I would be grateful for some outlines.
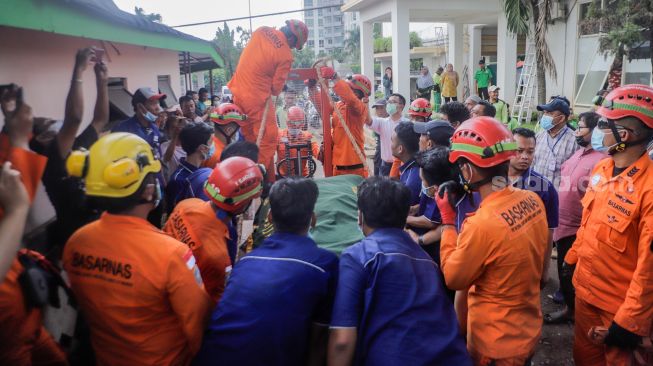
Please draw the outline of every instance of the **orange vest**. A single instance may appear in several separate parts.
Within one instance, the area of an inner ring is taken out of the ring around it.
[[[65,246],[63,256],[63,265],[69,277],[70,284],[90,329],[92,342],[98,365],[144,365],[163,364],[188,365],[200,346],[206,320],[212,308],[212,301],[204,290],[192,251],[185,245],[157,229],[145,220],[137,217],[104,213],[100,219],[85,226],[74,233]]]
[[[206,289],[216,304],[224,291],[226,279],[226,273],[231,270],[231,261],[228,253],[227,242],[230,238],[227,226],[217,218],[210,202],[206,202],[195,198],[182,200],[175,208],[165,226],[164,231],[190,247],[195,257]]]
[[[441,243],[441,266],[448,289],[465,290],[469,287],[467,332],[468,336],[468,348],[487,357],[499,359],[532,354],[540,335],[542,324],[540,297],[540,283],[547,246],[548,230],[545,208],[540,198],[534,192],[510,188],[505,188],[490,195],[482,201],[477,211],[466,219],[458,236],[452,226],[443,231]]]
[[[306,131],[301,131],[299,136],[295,137],[289,137],[288,130],[284,129],[279,132],[279,140],[277,150],[277,163],[286,158],[286,142],[293,144],[303,144],[310,143],[312,155],[316,160],[319,151],[319,145],[314,141],[311,133]],[[279,175],[287,176],[287,164],[281,164],[278,168]],[[307,162],[305,161],[302,167],[302,175],[304,176],[308,174]],[[297,149],[291,149],[289,153],[291,158],[295,158],[297,155]],[[308,156],[306,149],[301,149],[301,156]],[[294,175],[297,175],[294,171],[294,162],[289,162]]]
[[[583,211],[580,228],[577,233],[577,239],[565,258],[566,263],[577,264],[573,280],[578,298],[602,310],[615,314],[614,321],[625,329],[642,336],[650,334],[653,315],[653,163],[646,153],[633,164],[616,177],[612,177],[614,163],[613,159],[605,159],[598,163],[591,174],[588,188],[582,201]]]

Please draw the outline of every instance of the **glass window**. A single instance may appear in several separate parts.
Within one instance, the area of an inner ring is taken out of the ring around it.
[[[313,19],[306,19],[306,21],[305,22],[307,26],[312,27],[314,24]]]
[[[593,55],[589,69],[583,80],[576,97],[576,103],[578,104],[591,105],[591,102],[597,91],[603,88],[608,75],[609,69],[614,59],[613,55],[607,57],[597,51]]]
[[[314,40],[308,40],[308,47],[310,48],[314,47]]]
[[[650,59],[639,59],[637,60],[633,60],[629,63],[626,59],[623,64],[624,80],[624,84],[636,84],[651,85],[651,68]]]
[[[592,2],[584,3],[579,5],[579,35],[588,35],[595,34],[599,33],[600,26],[596,22],[591,24],[586,22],[588,18],[589,10]]]
[[[319,18],[318,21],[318,26],[323,26],[324,22],[325,21],[321,18]]]
[[[309,17],[313,15],[313,11],[311,10],[307,10],[309,11],[305,11],[305,16]]]
[[[323,9],[318,9],[318,13],[317,11],[318,16],[322,16],[323,14]]]
[[[327,40],[327,44],[330,45],[334,44],[333,43],[333,39],[332,38],[328,38]]]
[[[319,41],[319,47],[324,47],[324,41],[325,40],[321,39]]]
[[[313,5],[313,0],[304,0],[304,7],[312,7]]]
[[[581,86],[583,80],[592,60],[590,56],[596,53],[599,45],[598,41],[598,37],[580,37],[577,44],[578,48],[577,49],[576,77],[575,92],[577,93]]]

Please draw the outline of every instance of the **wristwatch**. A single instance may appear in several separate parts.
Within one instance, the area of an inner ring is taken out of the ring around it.
[[[421,246],[425,245],[424,240],[424,236],[422,235],[421,234],[418,238],[418,244]]]

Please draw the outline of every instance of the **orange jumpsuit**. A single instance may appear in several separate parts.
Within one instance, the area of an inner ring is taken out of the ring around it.
[[[228,85],[233,94],[234,103],[239,106],[248,117],[247,124],[241,128],[241,132],[247,141],[256,142],[261,125],[266,102],[271,95],[278,96],[282,91],[293,61],[293,55],[284,35],[281,31],[268,27],[259,27],[253,34],[242,53],[235,73]],[[260,147],[259,162],[265,165],[268,171],[274,171],[274,157],[278,134],[278,127],[276,122],[275,105],[270,103],[265,122],[265,131]],[[275,174],[267,174],[268,179],[274,182]]]
[[[226,280],[226,274],[232,269],[226,241],[230,239],[229,231],[226,225],[216,217],[216,213],[210,202],[206,202],[195,198],[182,200],[175,208],[165,226],[164,231],[190,247],[196,259],[206,290],[216,304],[224,291]]]
[[[185,245],[159,230],[142,218],[104,213],[100,219],[81,228],[73,234],[64,248],[63,263],[73,291],[90,329],[92,343],[98,365],[146,365],[163,364],[188,365],[200,346],[205,323],[211,310],[212,302],[204,290],[192,251]]]
[[[31,151],[20,148],[12,147],[7,134],[0,133],[0,166],[7,161],[11,161],[13,169],[17,170],[21,173],[21,177],[31,201],[34,198],[47,162],[47,158]],[[3,210],[0,206],[0,219],[3,215]]]
[[[576,265],[573,281],[576,291],[574,359],[577,365],[626,365],[631,355],[625,351],[592,344],[586,334],[592,326],[609,326],[612,321],[631,332],[643,336],[651,334],[651,325],[653,318],[653,161],[645,154],[616,177],[612,177],[614,163],[612,159],[605,159],[597,164],[590,177],[590,183],[583,199],[583,214],[576,241],[565,257],[565,262]]]
[[[341,124],[340,118],[330,105],[327,105],[328,110],[332,117],[332,121],[333,147],[332,154],[333,176],[344,175],[348,174],[359,175],[365,178],[368,174],[365,168],[367,162],[362,162],[345,131]],[[368,106],[356,97],[346,81],[342,80],[338,80],[333,87],[334,92],[339,96],[341,100],[335,104],[342,115],[361,152],[365,155],[364,144],[365,140],[364,127],[365,123],[369,116]],[[310,93],[312,101],[316,106],[318,110],[321,110],[321,102],[315,90]]]
[[[42,325],[42,311],[38,308],[27,309],[23,292],[17,278],[23,271],[23,267],[16,258],[4,280],[0,285],[0,337],[0,363],[7,365],[25,366],[38,365],[68,365],[66,355],[52,337]]]
[[[465,290],[469,287],[467,333],[467,344],[476,365],[483,365],[490,359],[495,360],[496,365],[520,365],[533,353],[541,332],[542,320],[540,301],[540,283],[544,258],[547,248],[548,228],[545,209],[541,200],[534,192],[509,188],[492,193],[482,201],[476,213],[466,219],[458,236],[453,226],[445,226],[441,241],[441,266],[448,289]]]
[[[207,160],[202,163],[202,167],[207,167],[213,169],[220,161],[220,157],[226,145],[214,135],[211,138],[215,148],[214,154]]]
[[[303,144],[310,143],[312,155],[316,159],[320,149],[318,144],[314,141],[311,133],[306,131],[301,131],[299,136],[295,137],[289,137],[287,128],[279,131],[279,139],[277,151],[277,163],[286,158],[286,142],[293,144]],[[287,164],[281,164],[278,169],[278,173],[283,176],[287,176]],[[308,174],[307,161],[305,161],[302,167],[302,176],[306,176]],[[297,150],[291,149],[289,153],[291,158],[296,158],[297,154]],[[297,175],[294,169],[294,163],[292,160],[290,163],[292,175]],[[308,156],[308,152],[304,149],[300,152],[304,156]]]
[[[399,167],[403,164],[400,159],[394,158],[389,175],[390,178],[394,178],[399,179],[400,176],[400,172]]]

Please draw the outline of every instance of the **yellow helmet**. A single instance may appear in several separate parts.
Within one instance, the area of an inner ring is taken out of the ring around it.
[[[85,179],[86,194],[90,196],[116,198],[128,197],[136,192],[141,185],[148,173],[158,173],[161,169],[161,164],[154,156],[152,149],[148,143],[137,135],[129,133],[111,133],[99,139],[90,147],[90,151],[82,150],[72,152],[65,163],[69,175]]]

